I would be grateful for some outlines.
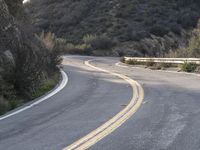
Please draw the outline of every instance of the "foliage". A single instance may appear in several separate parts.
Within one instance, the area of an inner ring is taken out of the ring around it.
[[[50,78],[43,82],[37,90],[32,93],[32,98],[37,98],[43,95],[51,90],[56,86],[59,81],[59,76],[58,74],[54,74],[54,75],[50,77]]]
[[[198,28],[193,31],[193,35],[189,42],[188,51],[188,55],[194,57],[200,57],[200,28]]]
[[[177,49],[176,51],[170,51],[168,55],[166,56],[173,57],[183,57],[185,58],[190,57],[199,58],[200,56],[200,22],[197,27],[198,28],[195,28],[192,32],[192,34],[188,42],[188,46],[187,46],[184,48]]]
[[[116,39],[121,42],[125,42],[131,40],[140,40],[145,38],[149,38],[149,34],[153,34],[161,36],[167,35],[170,30],[176,34],[180,35],[183,29],[188,29],[193,28],[196,24],[200,15],[199,6],[199,0],[182,1],[184,0],[149,0],[151,1],[143,0],[140,1],[136,0],[119,0],[115,1],[105,0],[83,0],[79,1],[69,0],[60,1],[52,0],[51,1],[45,0],[42,1],[32,1],[27,8],[27,12],[32,15],[33,21],[41,30],[50,31],[62,37],[67,37],[67,41],[71,43],[80,43],[83,36],[87,34],[94,35],[102,35],[106,34],[112,39]],[[134,37],[138,32],[140,36],[139,39]]]
[[[54,33],[48,32],[46,33],[43,31],[40,36],[35,35],[37,36],[36,37],[40,39],[48,50],[50,55],[51,62],[50,64],[50,68],[55,71],[56,69],[57,71],[57,66],[62,62],[62,58],[60,56],[62,50],[64,45],[66,44],[66,40],[61,38],[57,38]]]
[[[75,45],[87,44],[87,50],[83,50],[78,48],[72,48],[75,50],[65,50],[71,53],[83,52],[92,53],[91,50],[100,50],[104,49],[108,50],[112,48],[108,38],[98,38],[99,36],[106,35],[110,39],[114,39],[116,41],[116,46],[118,50],[113,53],[117,55],[129,55],[152,56],[156,57],[163,56],[171,50],[173,51],[180,47],[182,52],[179,52],[177,57],[182,57],[182,55],[186,57],[199,57],[199,53],[197,48],[191,46],[195,44],[195,39],[191,41],[190,46],[192,49],[181,49],[184,47],[188,44],[187,41],[188,35],[193,28],[196,27],[198,20],[200,17],[199,0],[149,0],[151,1],[143,0],[140,1],[136,0],[118,0],[114,1],[106,0],[83,0],[79,1],[69,0],[58,1],[54,0],[45,0],[41,1],[33,1],[26,6],[26,11],[32,16],[33,22],[38,28],[39,32],[44,29],[46,32],[50,31],[63,38],[66,38],[67,43],[72,43]],[[121,49],[121,45],[123,45],[123,49]]]
[[[90,44],[99,37],[96,35],[95,35],[88,34],[83,37],[83,42],[86,44]]]
[[[198,65],[194,63],[190,63],[186,62],[185,63],[181,65],[181,70],[185,72],[193,72],[197,69]]]
[[[37,90],[41,84],[53,74],[58,72],[57,66],[60,62],[58,58],[58,52],[53,50],[48,50],[40,40],[34,36],[34,28],[27,22],[23,20],[23,14],[17,12],[23,12],[22,2],[21,0],[15,1],[6,0],[6,4],[4,0],[0,2],[0,18],[1,22],[0,27],[0,86],[0,113],[13,109],[20,105],[24,102],[32,99],[32,95],[31,93]]]

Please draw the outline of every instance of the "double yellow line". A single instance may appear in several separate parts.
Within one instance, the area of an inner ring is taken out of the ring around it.
[[[128,77],[124,75],[99,68],[92,65],[89,63],[93,60],[87,60],[89,61],[85,61],[85,64],[90,67],[96,70],[102,71],[118,77],[121,78],[126,81],[131,85],[133,94],[132,98],[129,104],[120,112],[111,119],[102,125],[98,128],[82,138],[70,145],[63,149],[64,150],[83,150],[87,149],[105,137],[111,133],[119,127],[135,113],[141,105],[144,98],[144,91],[142,87],[139,83]]]

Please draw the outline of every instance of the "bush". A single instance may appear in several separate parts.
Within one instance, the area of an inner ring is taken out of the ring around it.
[[[94,50],[108,50],[112,48],[115,44],[111,39],[104,35],[100,36],[92,35],[87,35],[83,37],[83,40],[85,44],[91,45],[91,48]]]
[[[91,46],[87,44],[81,44],[75,45],[71,43],[69,43],[65,45],[63,49],[63,52],[69,54],[88,54],[88,56],[91,52],[90,49],[91,51]]]
[[[41,85],[36,91],[32,93],[32,98],[34,98],[32,99],[37,98],[43,95],[55,87],[59,80],[59,76],[60,75],[56,74],[43,83]]]
[[[90,44],[99,37],[95,36],[97,35],[92,35],[88,34],[83,37],[83,42],[87,44]]]
[[[61,64],[62,60],[61,56],[60,58],[61,52],[63,48],[66,43],[66,40],[61,38],[57,38],[54,33],[48,32],[46,33],[42,32],[40,36],[35,35],[40,39],[47,49],[48,49],[51,61],[52,62],[48,65],[50,65],[49,67],[54,71],[58,69],[57,66]]]
[[[56,42],[56,38],[55,34],[50,32],[46,33],[42,32],[40,36],[36,36],[39,37],[39,38],[43,43],[48,50],[52,50],[54,47]]]
[[[193,35],[189,41],[189,45],[187,49],[189,54],[189,57],[200,57],[200,22],[199,24],[199,28],[194,30],[193,31]]]
[[[181,65],[181,70],[185,72],[195,72],[196,68],[197,70],[198,65],[194,63],[189,63],[185,62],[185,63]]]

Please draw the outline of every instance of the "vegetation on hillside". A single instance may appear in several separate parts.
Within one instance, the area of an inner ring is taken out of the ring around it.
[[[51,79],[51,77],[58,73],[58,69],[57,66],[60,62],[59,56],[55,49],[51,50],[46,47],[41,40],[35,37],[34,32],[34,28],[30,25],[25,13],[23,9],[22,0],[13,1],[11,0],[1,0],[0,3],[0,114],[12,109],[16,107],[22,103],[33,98],[33,93],[39,89],[44,83]]]
[[[90,55],[94,54],[98,55],[102,54],[102,53],[97,54],[99,53],[97,52],[103,52],[103,54],[104,55],[109,55],[111,50],[115,45],[116,43],[111,39],[104,35],[100,36],[94,35],[88,35],[84,36],[80,44],[78,44],[68,43],[66,39],[56,37],[54,33],[49,32],[45,33],[44,31],[39,35],[37,35],[37,36],[50,50],[52,49],[59,54],[59,53],[76,54]]]
[[[54,33],[59,37],[66,39],[66,42],[75,45],[81,45],[81,47],[85,47],[82,40],[84,36],[91,35],[102,36],[102,35],[107,37],[116,43],[110,54],[119,56],[123,55],[142,56],[164,56],[167,52],[187,45],[187,40],[190,36],[190,31],[195,27],[200,16],[200,2],[197,0],[122,0],[75,0],[65,0],[61,1],[55,0],[33,0],[28,4],[26,6],[26,11],[32,16],[33,22],[38,28],[37,32],[39,33],[43,30],[46,32],[50,32]]]
[[[197,27],[192,30],[190,38],[189,38],[187,43],[189,43],[184,47],[180,48],[173,51],[168,51],[170,52],[166,54],[165,57],[177,57],[188,58],[192,57],[195,58],[199,58],[200,56],[200,21],[197,25]]]

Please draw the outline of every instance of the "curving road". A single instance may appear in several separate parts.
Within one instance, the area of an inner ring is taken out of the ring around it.
[[[96,67],[100,68],[126,76],[137,81],[143,86],[145,93],[145,97],[139,109],[120,126],[113,132],[91,147],[92,150],[196,150],[200,149],[200,77],[186,74],[153,71],[145,69],[121,65],[115,66],[119,59],[115,58],[69,56],[64,58],[63,69],[67,73],[69,80],[67,86],[58,93],[47,100],[25,111],[0,121],[0,150],[60,150],[75,142],[100,126],[109,120],[119,112],[127,107],[134,93],[132,87],[128,82],[117,76],[98,70],[87,65],[84,62],[91,59],[95,60],[89,63]]]

